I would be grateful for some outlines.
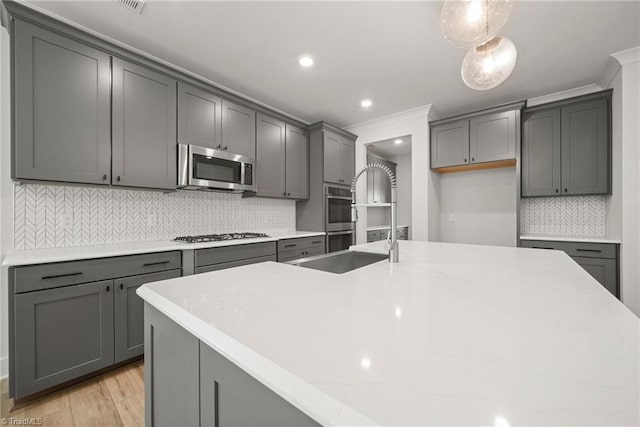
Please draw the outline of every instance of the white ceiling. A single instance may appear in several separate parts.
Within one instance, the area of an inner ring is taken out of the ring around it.
[[[512,76],[498,88],[485,92],[476,92],[466,87],[460,77],[460,67],[465,51],[453,47],[441,36],[439,24],[440,2],[317,2],[305,1],[283,2],[146,1],[143,13],[138,15],[111,1],[32,1],[36,6],[175,64],[309,122],[327,120],[342,127],[431,103],[440,117],[598,82],[610,54],[640,45],[640,1],[604,1],[590,2],[568,1],[516,1],[511,18],[500,34],[513,40],[518,50],[518,61]],[[316,61],[312,69],[301,69],[296,61],[303,52],[312,55]],[[359,106],[362,98],[371,98],[375,104],[368,111]]]

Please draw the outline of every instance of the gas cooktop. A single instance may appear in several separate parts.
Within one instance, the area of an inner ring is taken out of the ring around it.
[[[241,233],[211,234],[207,235],[185,236],[180,236],[175,238],[174,241],[186,243],[198,243],[218,241],[232,240],[241,239],[258,238],[271,237],[266,234],[262,233],[243,232]]]

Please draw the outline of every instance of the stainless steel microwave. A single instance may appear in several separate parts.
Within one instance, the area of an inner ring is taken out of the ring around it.
[[[185,144],[178,144],[178,188],[191,189],[215,189],[238,192],[245,191],[256,191],[255,176],[255,159],[237,154],[233,154],[226,151]]]

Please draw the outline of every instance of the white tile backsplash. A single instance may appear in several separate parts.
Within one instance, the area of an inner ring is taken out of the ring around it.
[[[180,235],[205,234],[238,231],[271,232],[292,231],[296,229],[295,201],[263,198],[244,198],[239,194],[180,190],[171,193],[105,188],[26,184],[14,186],[14,246],[17,250],[41,248],[80,246],[127,242],[167,240]]]
[[[522,198],[520,209],[520,235],[540,235],[564,237],[604,237],[606,232],[606,196],[572,196],[570,197],[550,197]]]

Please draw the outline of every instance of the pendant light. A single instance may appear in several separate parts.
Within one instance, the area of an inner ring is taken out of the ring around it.
[[[445,38],[456,47],[462,48],[481,45],[492,39],[501,29],[507,21],[511,13],[513,0],[445,0],[441,13],[441,27]]]
[[[487,42],[481,45],[470,49],[465,56],[463,61],[461,70],[462,78],[466,85],[475,90],[486,90],[494,88],[504,82],[514,69],[517,57],[517,52],[514,44],[508,38],[496,36]]]

